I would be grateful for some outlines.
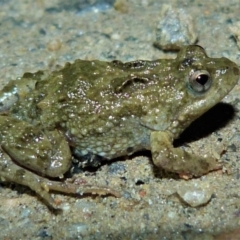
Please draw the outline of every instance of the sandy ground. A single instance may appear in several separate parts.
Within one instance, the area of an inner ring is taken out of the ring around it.
[[[232,105],[219,105],[212,114],[215,119],[206,117],[198,122],[201,129],[207,129],[208,136],[190,144],[193,150],[202,154],[208,152],[216,155],[224,166],[224,171],[214,172],[200,178],[187,181],[161,173],[156,175],[149,153],[141,153],[130,159],[123,158],[101,167],[95,171],[86,171],[73,177],[90,184],[107,184],[122,193],[123,198],[105,197],[81,197],[52,194],[62,205],[62,211],[53,212],[28,188],[13,184],[0,183],[0,239],[168,239],[240,239],[240,174],[239,170],[240,162],[238,153],[240,145],[239,120],[239,95],[240,87],[238,84],[223,101]],[[236,41],[239,30],[235,28],[235,38],[230,27],[238,26],[240,5],[238,0],[222,1],[171,1],[138,0],[120,1],[90,1],[75,0],[70,2],[59,0],[47,1],[43,0],[31,1],[0,0],[0,70],[1,88],[10,80],[19,77],[25,72],[33,72],[40,69],[52,69],[68,61],[72,62],[78,58],[84,59],[115,60],[127,61],[142,59],[172,58],[174,54],[158,50],[152,45],[156,41],[157,27],[161,19],[161,11],[165,2],[176,11],[181,8],[195,20],[195,27],[191,30],[198,38],[198,44],[204,47],[210,57],[228,57],[240,66],[240,52]],[[204,200],[194,199],[198,207],[188,205],[182,198],[186,192],[193,194],[197,192]],[[189,20],[180,19],[181,24]]]

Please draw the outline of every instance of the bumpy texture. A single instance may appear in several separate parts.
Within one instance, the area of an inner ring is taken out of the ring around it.
[[[173,148],[172,141],[193,121],[222,99],[235,85],[239,77],[239,70],[236,64],[225,58],[212,59],[208,57],[203,49],[198,46],[187,46],[180,51],[176,59],[148,61],[141,60],[125,63],[118,61],[109,62],[77,60],[72,64],[68,63],[61,70],[50,73],[42,71],[35,73],[25,73],[21,80],[13,81],[3,89],[1,94],[2,112],[0,116],[1,152],[2,157],[0,161],[0,176],[7,180],[27,185],[40,194],[50,205],[54,204],[46,189],[56,189],[60,191],[69,192],[63,185],[50,181],[38,176],[36,171],[43,176],[56,177],[62,176],[71,167],[71,154],[73,153],[87,165],[97,165],[102,158],[110,159],[132,153],[142,149],[148,149],[152,151],[153,161],[156,166],[174,172],[188,176],[200,176],[219,167],[214,159],[195,156],[179,148]],[[73,188],[72,192],[79,192],[76,187],[68,185],[68,189]],[[103,192],[112,192],[108,189],[101,188]],[[13,158],[20,166],[13,163]]]

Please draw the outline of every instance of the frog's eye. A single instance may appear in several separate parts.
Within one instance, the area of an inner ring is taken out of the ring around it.
[[[197,70],[190,75],[189,80],[190,85],[193,90],[199,93],[202,93],[206,91],[210,88],[212,81],[209,72],[205,70]]]

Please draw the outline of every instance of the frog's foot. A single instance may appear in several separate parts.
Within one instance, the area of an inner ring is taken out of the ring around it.
[[[205,157],[196,156],[179,148],[175,148],[171,145],[173,140],[170,134],[166,132],[151,132],[151,150],[154,164],[158,167],[160,167],[168,171],[178,173],[182,179],[183,178],[187,179],[193,177],[193,176],[198,177],[208,173],[208,172],[220,169],[222,168],[217,162],[216,160],[210,157]]]
[[[112,195],[116,197],[120,197],[120,194],[112,189],[107,187],[89,186],[89,185],[81,187],[75,184],[58,182],[49,180],[43,177],[37,175],[15,164],[7,154],[1,150],[0,153],[0,177],[4,180],[10,182],[14,182],[22,185],[27,186],[37,193],[49,206],[56,209],[59,208],[58,203],[53,199],[49,193],[51,190],[60,192],[65,193],[79,194],[81,195],[89,193],[93,194],[106,195]]]

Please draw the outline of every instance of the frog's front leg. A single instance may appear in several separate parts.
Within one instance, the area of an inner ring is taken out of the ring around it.
[[[188,178],[202,176],[210,171],[220,169],[221,167],[216,160],[210,157],[205,157],[197,156],[187,151],[180,148],[174,148],[172,144],[173,138],[170,133],[158,131],[151,132],[150,142],[151,140],[151,149],[153,161],[156,166],[164,169],[168,171],[178,173],[180,176]]]

